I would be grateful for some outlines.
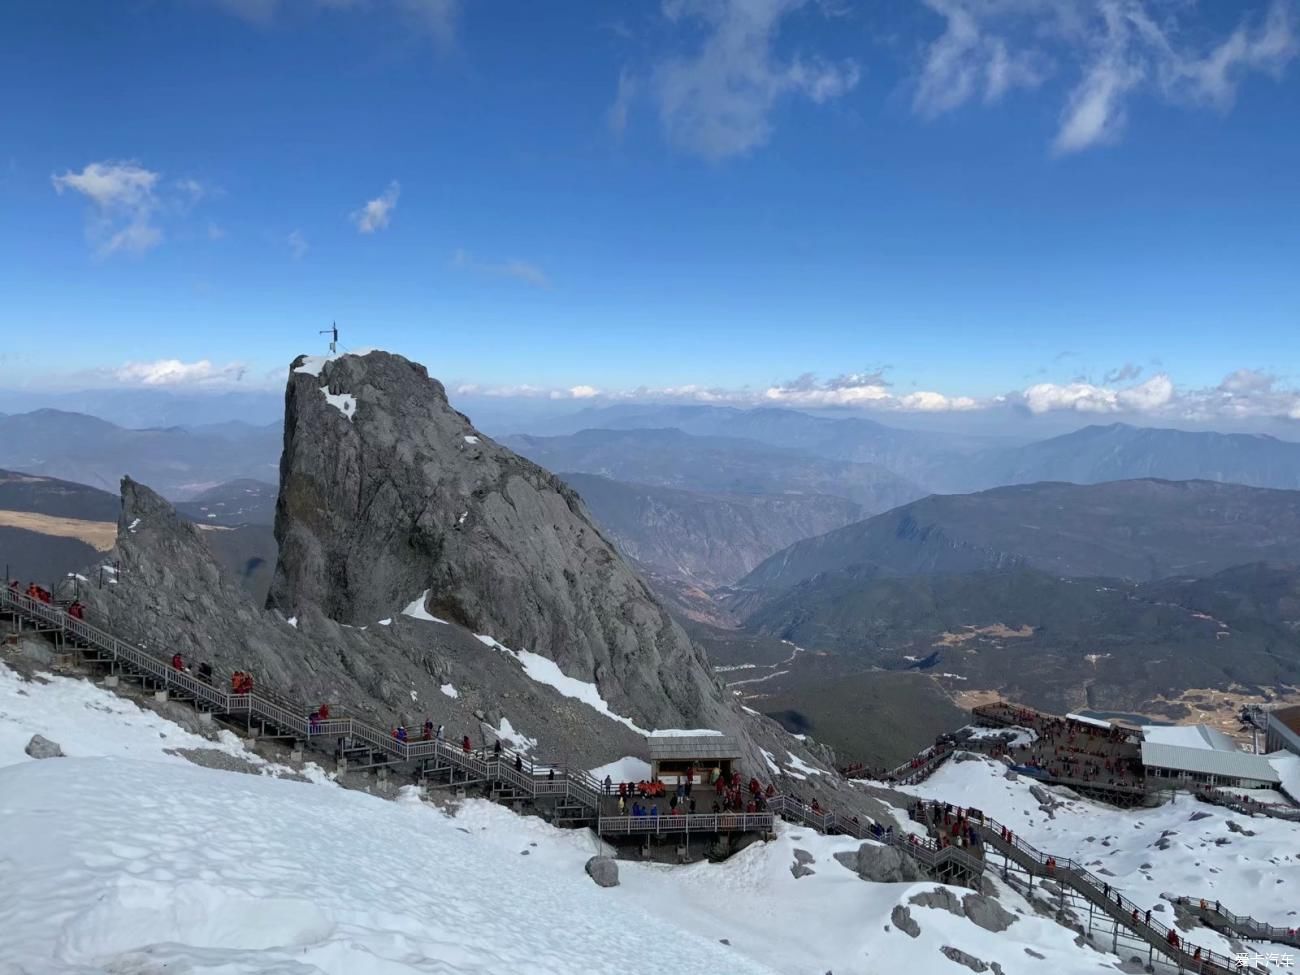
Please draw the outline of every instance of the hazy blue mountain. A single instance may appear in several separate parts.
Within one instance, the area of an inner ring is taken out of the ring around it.
[[[1174,480],[1207,480],[1286,489],[1300,489],[1300,444],[1261,434],[1230,434],[1137,427],[1119,423],[1092,427],[1017,448],[982,452],[967,467],[968,474],[980,487],[1051,480],[1085,484],[1147,477]]]
[[[1004,485],[1056,480],[1084,484],[1149,477],[1173,480],[1198,479],[1300,490],[1300,443],[1263,434],[1147,428],[1124,424],[1096,425],[1029,442],[976,434],[900,428],[863,417],[835,417],[782,408],[741,409],[717,406],[620,404],[584,410],[566,417],[553,418],[541,426],[551,435],[571,435],[585,429],[621,430],[674,428],[695,436],[739,438],[794,449],[825,458],[879,464],[929,490],[944,493],[963,493]]]
[[[857,520],[863,511],[858,504],[841,498],[819,495],[791,494],[773,495],[699,492],[614,481],[597,475],[563,472],[559,476],[580,494],[596,522],[625,555],[656,573],[707,586],[726,585],[746,574],[767,556],[800,539],[814,536]]]
[[[572,435],[588,429],[624,430],[677,429],[694,436],[752,440],[770,446],[793,449],[827,459],[877,464],[930,489],[946,484],[943,474],[960,469],[958,459],[983,448],[1002,445],[1004,441],[989,437],[901,429],[862,417],[836,417],[783,408],[740,409],[716,406],[621,404],[585,410],[568,417],[556,418],[545,425],[546,432],[555,435]]]
[[[129,428],[184,426],[218,423],[237,420],[256,425],[280,421],[283,411],[283,394],[279,389],[193,393],[170,389],[92,389],[72,391],[46,391],[30,388],[17,389],[0,389],[0,410],[12,413],[25,413],[40,409],[89,414]]]
[[[884,573],[903,575],[954,573],[1024,566],[1063,576],[1105,576],[1147,581],[1173,575],[1206,575],[1233,565],[1266,560],[1300,561],[1300,493],[1202,481],[1131,480],[1089,486],[1053,482],[1003,487],[968,495],[931,496],[861,522],[795,544],[769,558],[738,584],[743,590],[786,590],[818,574],[861,565],[877,566]]]
[[[868,511],[881,511],[925,493],[918,486],[879,465],[832,460],[796,450],[774,447],[753,441],[733,438],[692,436],[676,429],[636,429],[628,430],[588,430],[564,437],[511,436],[501,442],[545,468],[600,475],[620,481],[697,491],[749,494],[810,494],[835,496],[855,502]]]
[[[250,479],[237,479],[200,492],[189,501],[174,504],[178,512],[196,522],[222,526],[234,526],[248,524],[273,526],[278,487],[272,483]]]
[[[276,479],[282,439],[278,426],[247,427],[242,436],[231,437],[237,427],[225,426],[219,435],[180,427],[129,429],[83,414],[44,409],[0,417],[0,466],[86,484],[115,493],[124,473],[148,481],[169,497],[182,498],[224,482],[242,477]]]

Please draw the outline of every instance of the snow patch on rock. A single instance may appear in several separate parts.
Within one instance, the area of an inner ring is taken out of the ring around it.
[[[429,592],[428,588],[418,598],[410,603],[400,612],[404,615],[417,619],[447,625],[447,621],[436,617],[429,613],[425,607]],[[381,625],[389,625],[391,619],[386,622],[381,620]]]

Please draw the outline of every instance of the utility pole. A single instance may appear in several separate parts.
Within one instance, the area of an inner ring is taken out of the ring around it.
[[[331,336],[331,340],[329,344],[329,350],[331,355],[337,354],[338,334],[337,324],[332,322],[331,329],[320,330],[319,334],[327,334]]]

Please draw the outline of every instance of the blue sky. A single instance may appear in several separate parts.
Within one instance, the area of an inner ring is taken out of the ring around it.
[[[1300,272],[1300,5],[1289,0],[1231,4],[1152,0],[910,0],[887,4],[774,0],[543,4],[441,0],[88,0],[75,6],[23,1],[0,6],[0,327],[0,385],[106,385],[224,389],[279,384],[291,356],[321,347],[316,331],[337,319],[346,345],[387,347],[421,361],[453,388],[595,401],[619,395],[908,411],[970,410],[1013,400],[1038,413],[1300,417]]]

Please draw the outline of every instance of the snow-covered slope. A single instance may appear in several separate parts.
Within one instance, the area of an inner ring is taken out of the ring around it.
[[[1003,823],[1046,854],[1076,860],[1123,891],[1124,895],[1172,918],[1172,907],[1161,900],[1163,894],[1220,900],[1225,909],[1284,927],[1298,927],[1300,904],[1300,834],[1294,824],[1282,820],[1244,816],[1181,794],[1175,801],[1154,809],[1120,810],[1076,797],[1062,790],[1048,790],[1060,803],[1048,814],[1029,790],[1034,783],[1024,778],[1012,781],[1005,778],[1005,766],[989,760],[948,763],[923,784],[900,789],[911,794],[977,808]],[[1233,947],[1206,927],[1196,930],[1196,943],[1231,956]]]
[[[856,848],[857,842],[785,827],[776,841],[752,846],[724,864],[672,867],[620,862],[621,886],[599,889],[582,870],[600,843],[587,831],[562,831],[483,801],[470,801],[450,816],[408,791],[395,803],[335,786],[196,768],[165,749],[214,745],[85,682],[23,683],[0,666],[0,864],[7,895],[0,909],[0,972],[145,972],[411,975],[415,973],[519,973],[626,972],[646,959],[676,975],[770,973],[809,975],[904,971],[961,975],[969,970],[942,954],[946,946],[999,965],[1007,975],[1051,968],[1062,975],[1112,970],[1116,958],[1073,944],[1073,933],[1032,913],[1016,894],[1004,890],[1001,903],[1019,915],[1009,930],[997,935],[939,907],[909,906],[921,932],[914,938],[891,923],[891,911],[937,884],[868,884],[837,862],[832,854]],[[20,748],[33,732],[58,740],[70,757],[32,762]],[[813,874],[796,879],[791,870],[797,849],[808,853]],[[217,746],[248,758],[237,739]]]

